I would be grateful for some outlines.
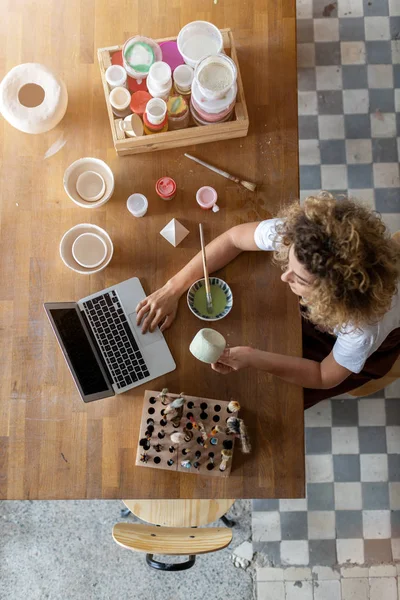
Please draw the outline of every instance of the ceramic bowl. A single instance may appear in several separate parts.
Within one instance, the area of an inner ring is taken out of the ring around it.
[[[232,292],[228,284],[220,278],[210,277],[210,286],[215,285],[222,289],[225,295],[225,308],[215,316],[210,316],[207,312],[203,313],[199,312],[194,305],[194,298],[197,291],[201,288],[205,287],[205,282],[204,278],[193,283],[189,289],[187,295],[187,301],[189,308],[193,314],[201,320],[210,322],[213,321],[217,321],[228,315],[232,308],[233,304],[233,297]]]
[[[80,274],[89,275],[96,273],[104,269],[111,261],[113,254],[113,243],[106,231],[94,224],[83,223],[75,226],[68,230],[63,236],[61,240],[59,249],[61,258],[64,263],[67,267]],[[76,239],[84,233],[92,233],[96,234],[103,239],[107,247],[107,252],[106,257],[102,263],[97,267],[93,268],[86,268],[79,264],[75,259],[72,252],[72,247]]]
[[[85,208],[96,208],[105,204],[112,196],[114,189],[114,176],[109,166],[103,160],[88,157],[79,159],[70,165],[65,171],[63,179],[64,188],[67,194],[72,201],[79,206]],[[93,171],[101,175],[105,183],[105,191],[102,197],[96,201],[85,201],[78,193],[76,187],[78,178],[84,171]]]

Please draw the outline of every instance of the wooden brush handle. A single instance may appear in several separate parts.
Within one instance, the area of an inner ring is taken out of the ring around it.
[[[199,225],[200,238],[202,257],[205,282],[206,295],[210,293],[210,285],[207,266],[204,239],[203,227],[201,223]]]

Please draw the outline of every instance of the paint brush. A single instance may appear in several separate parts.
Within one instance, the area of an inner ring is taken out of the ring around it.
[[[254,192],[256,189],[256,184],[245,180],[240,180],[239,178],[232,175],[223,170],[213,166],[189,154],[185,153],[184,155],[188,158],[207,168],[224,177],[242,186],[250,191]]]
[[[199,227],[200,237],[203,265],[205,284],[206,296],[207,312],[212,315],[213,310],[213,306],[212,299],[211,290],[206,261],[206,257],[204,239],[203,227],[200,222]]]

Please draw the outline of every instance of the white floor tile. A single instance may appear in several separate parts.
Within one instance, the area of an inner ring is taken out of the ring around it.
[[[389,0],[389,14],[392,16],[400,16],[400,3],[397,1],[399,0]]]
[[[283,576],[285,581],[295,581],[312,580],[312,573],[310,568],[306,567],[288,567],[283,570]]]
[[[384,482],[388,481],[388,458],[386,454],[360,454],[361,476],[361,482],[373,482],[380,481]]]
[[[341,576],[344,578],[368,578],[369,573],[369,569],[367,567],[349,566],[351,567],[345,566],[341,568]]]
[[[389,488],[390,506],[391,510],[400,510],[400,482],[389,482]]]
[[[310,408],[306,410],[304,414],[305,418],[305,427],[330,427],[332,424],[332,409],[330,400],[324,400]]]
[[[322,188],[326,190],[338,190],[347,189],[348,182],[347,181],[347,169],[346,165],[321,165],[321,174]]]
[[[368,81],[369,87],[374,89],[389,88],[393,88],[393,69],[392,65],[369,64],[367,68],[368,74]]]
[[[290,582],[286,581],[285,584],[286,596],[286,600],[313,600],[313,585],[312,581],[300,581],[300,585],[298,585],[298,582]]]
[[[382,213],[382,219],[385,224],[389,230],[392,234],[400,230],[400,213]],[[385,389],[385,398],[400,398],[400,379],[399,379]],[[399,151],[399,157],[400,155],[400,149]]]
[[[309,549],[307,541],[282,541],[281,544],[281,555],[282,563],[288,565],[308,565],[309,561]]]
[[[383,578],[376,578],[370,579],[370,600],[397,600],[397,588],[396,581],[395,577],[387,577]]]
[[[300,19],[311,19],[312,17],[312,12],[313,6],[310,0],[297,0],[296,3],[296,10],[297,18]]]
[[[319,132],[320,140],[341,139],[345,139],[344,126],[344,115],[319,115],[318,118]]]
[[[380,565],[374,565],[369,568],[369,577],[372,578],[379,577],[377,578],[388,577],[397,577],[397,570],[395,565],[387,564],[382,564]]]
[[[324,539],[326,540],[331,539],[335,539],[336,535],[335,526],[335,511],[308,511],[308,536],[310,540]]]
[[[369,188],[363,189],[353,189],[349,188],[348,193],[349,197],[357,199],[361,201],[373,210],[377,209],[375,205],[374,190],[372,188],[368,189]]]
[[[400,182],[399,167],[398,163],[375,163],[373,166],[373,171],[374,183],[375,187],[379,188],[388,187],[400,187]]]
[[[332,454],[358,454],[359,452],[358,427],[332,427]]]
[[[338,16],[341,18],[346,18],[361,17],[364,15],[363,4],[363,0],[341,0],[338,4]]]
[[[317,96],[316,92],[312,91],[307,91],[303,92],[298,92],[298,115],[317,115]]]
[[[259,582],[257,585],[257,600],[285,600],[285,591],[283,582]]]
[[[281,499],[279,502],[281,512],[303,511],[307,511],[307,499]]]
[[[342,600],[369,600],[369,583],[367,578],[359,579],[350,579],[342,579],[341,583],[342,593]]]
[[[317,90],[338,90],[342,89],[342,72],[341,67],[337,66],[316,66],[316,80]]]
[[[314,582],[314,600],[341,600],[341,586],[340,581],[330,580],[332,581],[322,581]]]
[[[361,41],[348,41],[344,42],[341,42],[341,60],[343,65],[348,65],[365,64],[366,60],[366,55],[365,42]]]
[[[317,18],[313,20],[314,36],[314,41],[318,42],[339,41],[339,20],[336,18]]]
[[[397,380],[385,388],[385,398],[400,398],[400,379]],[[400,217],[400,215],[396,213],[395,215],[388,215],[388,220],[394,223],[393,228],[390,228],[390,231],[393,233],[400,230],[400,218],[395,219],[394,217]],[[400,143],[399,145],[399,151],[400,149]]]
[[[336,539],[338,563],[342,565],[347,564],[364,564],[364,546],[363,539]]]
[[[370,115],[371,127],[371,132],[372,138],[378,138],[383,137],[387,138],[396,137],[396,118],[395,113],[381,113],[375,112]]]
[[[313,575],[318,581],[331,580],[340,580],[340,573],[336,570],[330,567],[322,566],[315,566],[312,570]]]
[[[313,197],[317,196],[320,191],[321,190],[300,190],[300,203],[302,204],[307,197],[313,196]]]
[[[363,530],[365,539],[386,539],[391,537],[391,531],[390,510],[363,510]]]
[[[344,483],[334,483],[335,505],[336,510],[362,510],[362,487],[361,482],[346,482]]]
[[[364,399],[360,399],[358,403],[359,425],[362,426],[382,426],[386,424],[385,399],[367,398]]]
[[[368,164],[372,162],[372,139],[347,139],[346,142],[346,158],[348,164]],[[360,196],[357,193],[356,197],[361,200]],[[369,196],[371,193],[369,190]]]
[[[257,567],[256,571],[257,581],[283,581],[283,568],[263,567]]]
[[[299,140],[299,159],[300,165],[311,165],[320,164],[321,161],[319,145],[319,140],[312,139],[310,140]],[[300,97],[299,100],[300,103]]]
[[[281,535],[280,514],[276,511],[253,511],[252,518],[253,541],[258,542],[277,541],[281,540]]]
[[[387,449],[389,454],[400,454],[400,426],[386,426]]]
[[[372,17],[365,17],[364,21],[365,27],[365,34],[366,40],[370,41],[389,40],[390,38],[389,17],[381,16],[374,16]]]
[[[333,482],[333,459],[332,455],[306,455],[306,477],[308,483],[316,483]]]

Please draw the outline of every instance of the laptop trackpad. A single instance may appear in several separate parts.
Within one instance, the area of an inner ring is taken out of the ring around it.
[[[138,327],[136,321],[137,317],[136,313],[130,313],[129,316],[132,326],[135,332],[136,338],[143,348],[163,339],[163,335],[158,328],[153,332],[147,332],[146,334],[142,334],[141,327]]]

